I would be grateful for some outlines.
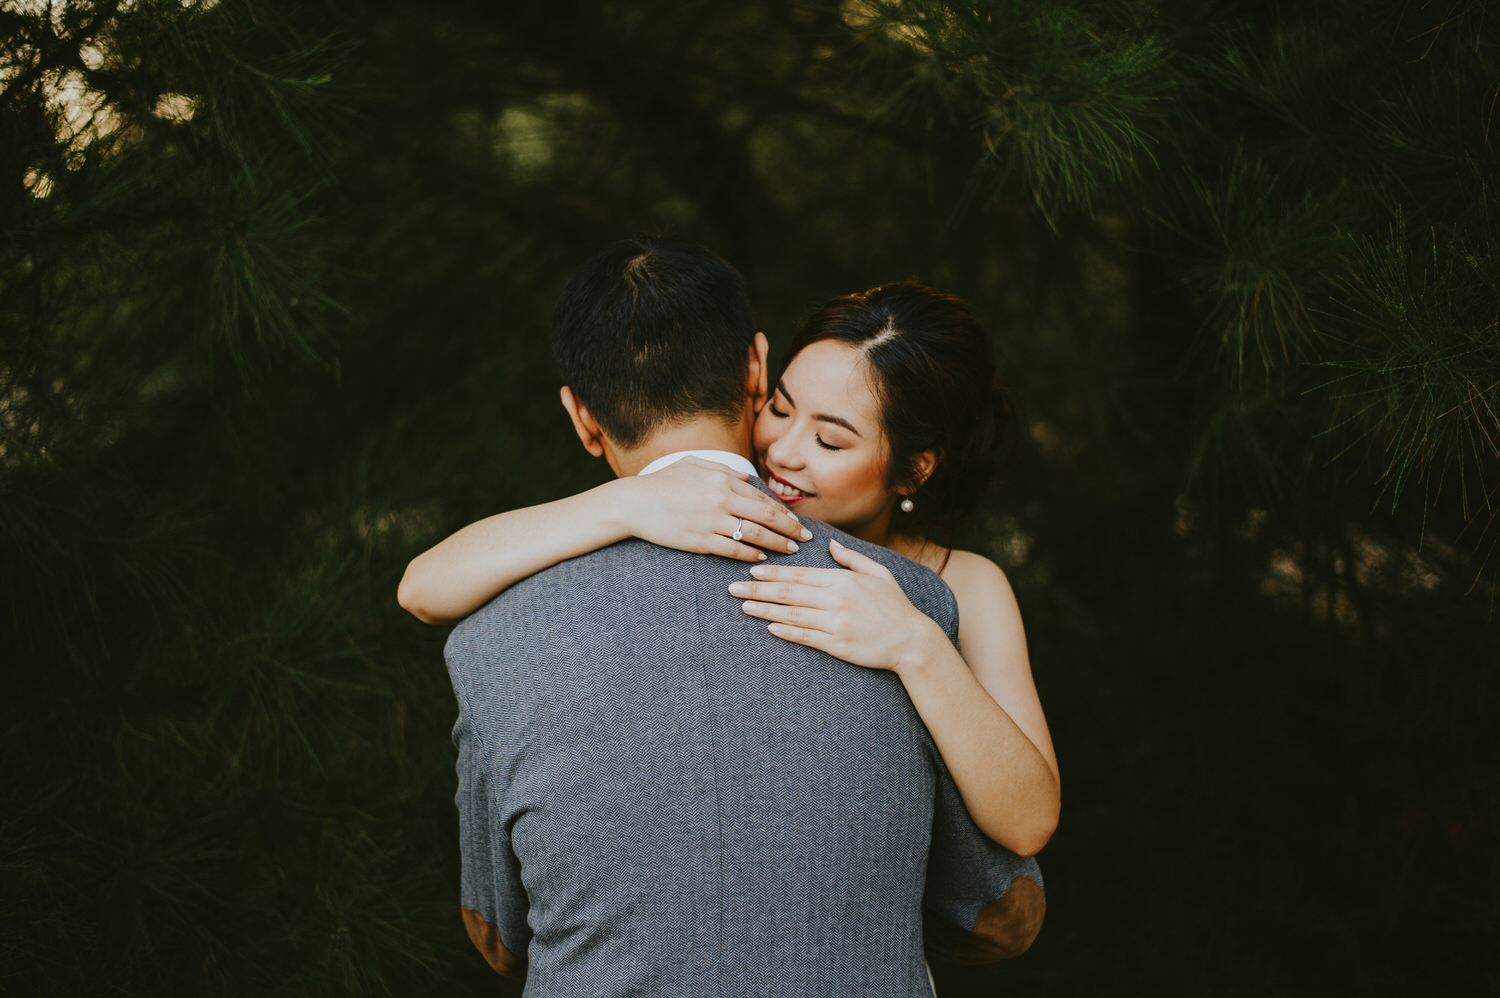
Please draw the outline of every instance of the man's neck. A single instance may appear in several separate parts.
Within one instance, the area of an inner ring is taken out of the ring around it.
[[[697,450],[726,451],[749,459],[751,454],[750,425],[730,427],[716,420],[696,420],[663,429],[653,434],[639,447],[626,451],[613,451],[610,464],[619,477],[633,476],[657,458],[680,451]]]

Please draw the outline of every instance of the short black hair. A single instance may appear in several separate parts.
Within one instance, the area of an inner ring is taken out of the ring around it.
[[[743,278],[736,269],[698,244],[676,240],[648,237],[618,241],[585,263],[567,282],[553,311],[552,344],[560,377],[613,441],[624,448],[636,447],[655,429],[689,418],[715,415],[731,425],[743,413],[749,352],[755,331]]]

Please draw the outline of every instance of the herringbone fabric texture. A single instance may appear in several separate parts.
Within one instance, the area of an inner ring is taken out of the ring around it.
[[[528,996],[911,996],[931,994],[922,958],[921,911],[935,807],[948,810],[934,853],[928,910],[967,931],[982,905],[1004,894],[1014,876],[1039,876],[1034,865],[990,844],[973,826],[897,676],[854,666],[773,637],[726,592],[730,581],[749,578],[744,563],[677,552],[632,540],[562,564],[511,588],[455,628],[445,649],[461,714],[456,725],[464,903],[497,928],[507,950],[528,957]],[[950,591],[933,573],[816,522],[815,539],[778,563],[834,567],[826,546],[834,536],[891,567],[913,602],[955,635],[958,613]]]

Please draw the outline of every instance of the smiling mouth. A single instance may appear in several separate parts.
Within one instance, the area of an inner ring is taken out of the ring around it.
[[[814,497],[813,493],[806,492],[794,486],[767,469],[768,486],[776,497],[784,502],[790,502]]]

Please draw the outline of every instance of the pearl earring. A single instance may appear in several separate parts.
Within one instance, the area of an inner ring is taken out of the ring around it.
[[[914,508],[914,501],[908,497],[903,499],[899,505],[901,510],[906,513],[910,513]]]

